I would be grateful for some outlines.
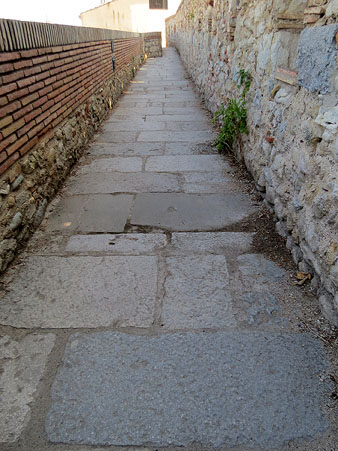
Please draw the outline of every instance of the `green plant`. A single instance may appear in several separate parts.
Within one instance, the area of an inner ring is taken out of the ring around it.
[[[240,91],[239,99],[230,99],[226,106],[222,105],[220,109],[214,114],[214,122],[221,122],[221,129],[216,141],[217,148],[220,152],[227,151],[233,151],[233,147],[236,141],[239,145],[240,155],[242,152],[242,142],[241,138],[242,134],[248,134],[247,121],[247,106],[245,98],[248,91],[249,91],[251,84],[251,77],[249,72],[241,69],[239,72],[239,79],[237,87]]]

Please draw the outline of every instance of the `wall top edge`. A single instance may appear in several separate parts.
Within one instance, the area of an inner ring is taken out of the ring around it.
[[[143,37],[142,33],[127,32],[100,28],[93,28],[76,26],[24,21],[5,19],[0,19],[0,52],[7,52],[19,50],[25,50],[44,47],[48,47],[71,44],[126,38]]]

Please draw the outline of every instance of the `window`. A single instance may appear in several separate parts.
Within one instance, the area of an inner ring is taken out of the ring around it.
[[[168,9],[168,0],[149,0],[149,8],[152,9]]]

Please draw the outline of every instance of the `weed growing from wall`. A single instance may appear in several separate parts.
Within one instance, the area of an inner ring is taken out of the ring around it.
[[[251,84],[251,78],[250,73],[242,69],[239,72],[239,81],[237,87],[239,91],[239,99],[231,99],[226,106],[222,105],[220,109],[214,114],[214,123],[216,122],[221,123],[221,127],[220,132],[216,141],[216,145],[219,152],[229,151],[233,152],[235,142],[239,144],[240,155],[242,156],[242,140],[241,138],[242,134],[248,134],[247,121],[247,106],[245,98],[248,91],[249,91]]]

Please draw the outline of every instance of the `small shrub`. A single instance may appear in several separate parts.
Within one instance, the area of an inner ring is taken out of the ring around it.
[[[221,122],[221,128],[216,143],[217,148],[219,152],[228,151],[233,151],[234,142],[239,142],[240,152],[241,155],[242,142],[241,139],[242,134],[248,134],[247,121],[247,106],[245,98],[248,91],[249,91],[251,84],[251,75],[246,71],[241,69],[239,72],[239,81],[237,87],[240,92],[239,99],[230,99],[227,105],[222,105],[220,109],[214,114],[214,122]]]

